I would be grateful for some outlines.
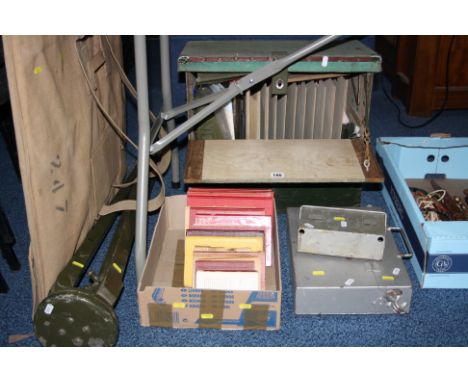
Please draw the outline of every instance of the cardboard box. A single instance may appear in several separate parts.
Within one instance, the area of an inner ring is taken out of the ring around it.
[[[281,279],[278,234],[276,229],[274,236],[274,253],[272,265],[266,269],[266,287],[264,291],[204,290],[183,287],[184,255],[184,236],[186,195],[167,197],[160,214],[152,240],[146,263],[138,287],[138,297],[141,325],[176,328],[209,328],[239,330],[253,329],[264,330],[277,330],[280,326],[281,298]]]
[[[426,288],[468,288],[468,221],[426,221],[411,192],[410,187],[429,189],[432,180],[437,183],[453,197],[457,196],[464,200],[464,189],[468,188],[468,175],[466,169],[466,159],[468,155],[468,138],[393,137],[382,137],[377,140],[376,150],[382,162],[385,175],[385,184],[383,195],[394,221],[405,229],[413,254],[411,261],[421,287]]]

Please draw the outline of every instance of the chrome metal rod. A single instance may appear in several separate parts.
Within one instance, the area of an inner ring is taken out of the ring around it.
[[[163,34],[160,38],[160,49],[161,71],[163,106],[163,112],[172,109],[171,75],[170,64],[170,53],[169,36]],[[173,185],[179,185],[180,181],[179,174],[179,155],[177,146],[175,144],[172,148],[171,160],[172,180]],[[175,121],[172,119],[167,122],[168,132],[175,130]]]
[[[226,92],[216,99],[202,110],[195,114],[189,119],[183,123],[176,129],[169,133],[165,136],[156,142],[151,146],[150,153],[153,154],[159,152],[163,149],[174,140],[184,133],[188,131],[193,127],[204,119],[212,113],[220,108],[232,100],[236,95],[240,93],[239,89],[235,85],[231,85]]]
[[[333,41],[341,36],[325,36],[291,54],[266,65],[243,77],[237,82],[230,85],[230,87],[210,104],[183,123],[180,126],[158,141],[151,145],[150,152],[152,154],[159,152],[169,144],[180,136],[188,131],[205,118],[232,100],[237,95],[242,93],[262,81],[280,72],[298,60]]]
[[[146,44],[146,40],[145,36],[134,36],[136,77],[136,82],[138,94],[137,98],[139,134],[138,143],[138,147],[137,198],[135,237],[135,256],[137,280],[139,280],[142,273],[146,257],[147,222],[148,184],[150,137],[149,104],[148,91],[147,63]]]
[[[219,97],[227,91],[222,89],[222,91],[210,94],[200,98],[198,98],[189,103],[170,109],[172,110],[163,111],[161,114],[161,118],[165,120],[169,120],[185,112],[205,105],[210,103]]]

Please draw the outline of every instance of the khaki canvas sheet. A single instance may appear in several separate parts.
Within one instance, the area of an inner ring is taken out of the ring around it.
[[[93,224],[104,203],[108,202],[114,194],[113,185],[122,181],[127,169],[123,143],[96,105],[79,64],[77,42],[87,75],[102,104],[115,122],[120,126],[125,126],[124,91],[118,71],[109,54],[109,46],[98,36],[81,38],[77,36],[4,36],[3,42],[18,151],[31,242],[29,255],[34,306],[44,298],[61,270]],[[117,36],[111,36],[109,41],[115,55],[122,61],[121,39]]]

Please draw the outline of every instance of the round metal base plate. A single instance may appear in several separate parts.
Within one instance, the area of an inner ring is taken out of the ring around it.
[[[105,301],[94,293],[81,289],[70,289],[53,294],[44,299],[38,307],[34,317],[34,328],[36,336],[43,346],[113,346],[117,340],[118,332],[118,322],[112,307]]]

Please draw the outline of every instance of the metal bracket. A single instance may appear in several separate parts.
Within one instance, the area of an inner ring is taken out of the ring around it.
[[[395,226],[396,227],[388,227],[388,230],[393,233],[394,232],[399,233],[401,236],[403,240],[407,253],[404,253],[400,255],[401,258],[406,259],[410,259],[413,255],[414,251],[413,250],[410,242],[405,230],[403,228]]]
[[[404,302],[402,304],[400,300],[403,293],[402,290],[398,289],[390,289],[392,290],[388,290],[385,296],[385,300],[389,303],[395,313],[400,314],[406,314],[407,312],[406,307],[407,309],[407,304],[408,303]]]
[[[272,77],[272,82],[271,91],[272,95],[282,95],[287,94],[288,84],[288,70],[286,69]]]

